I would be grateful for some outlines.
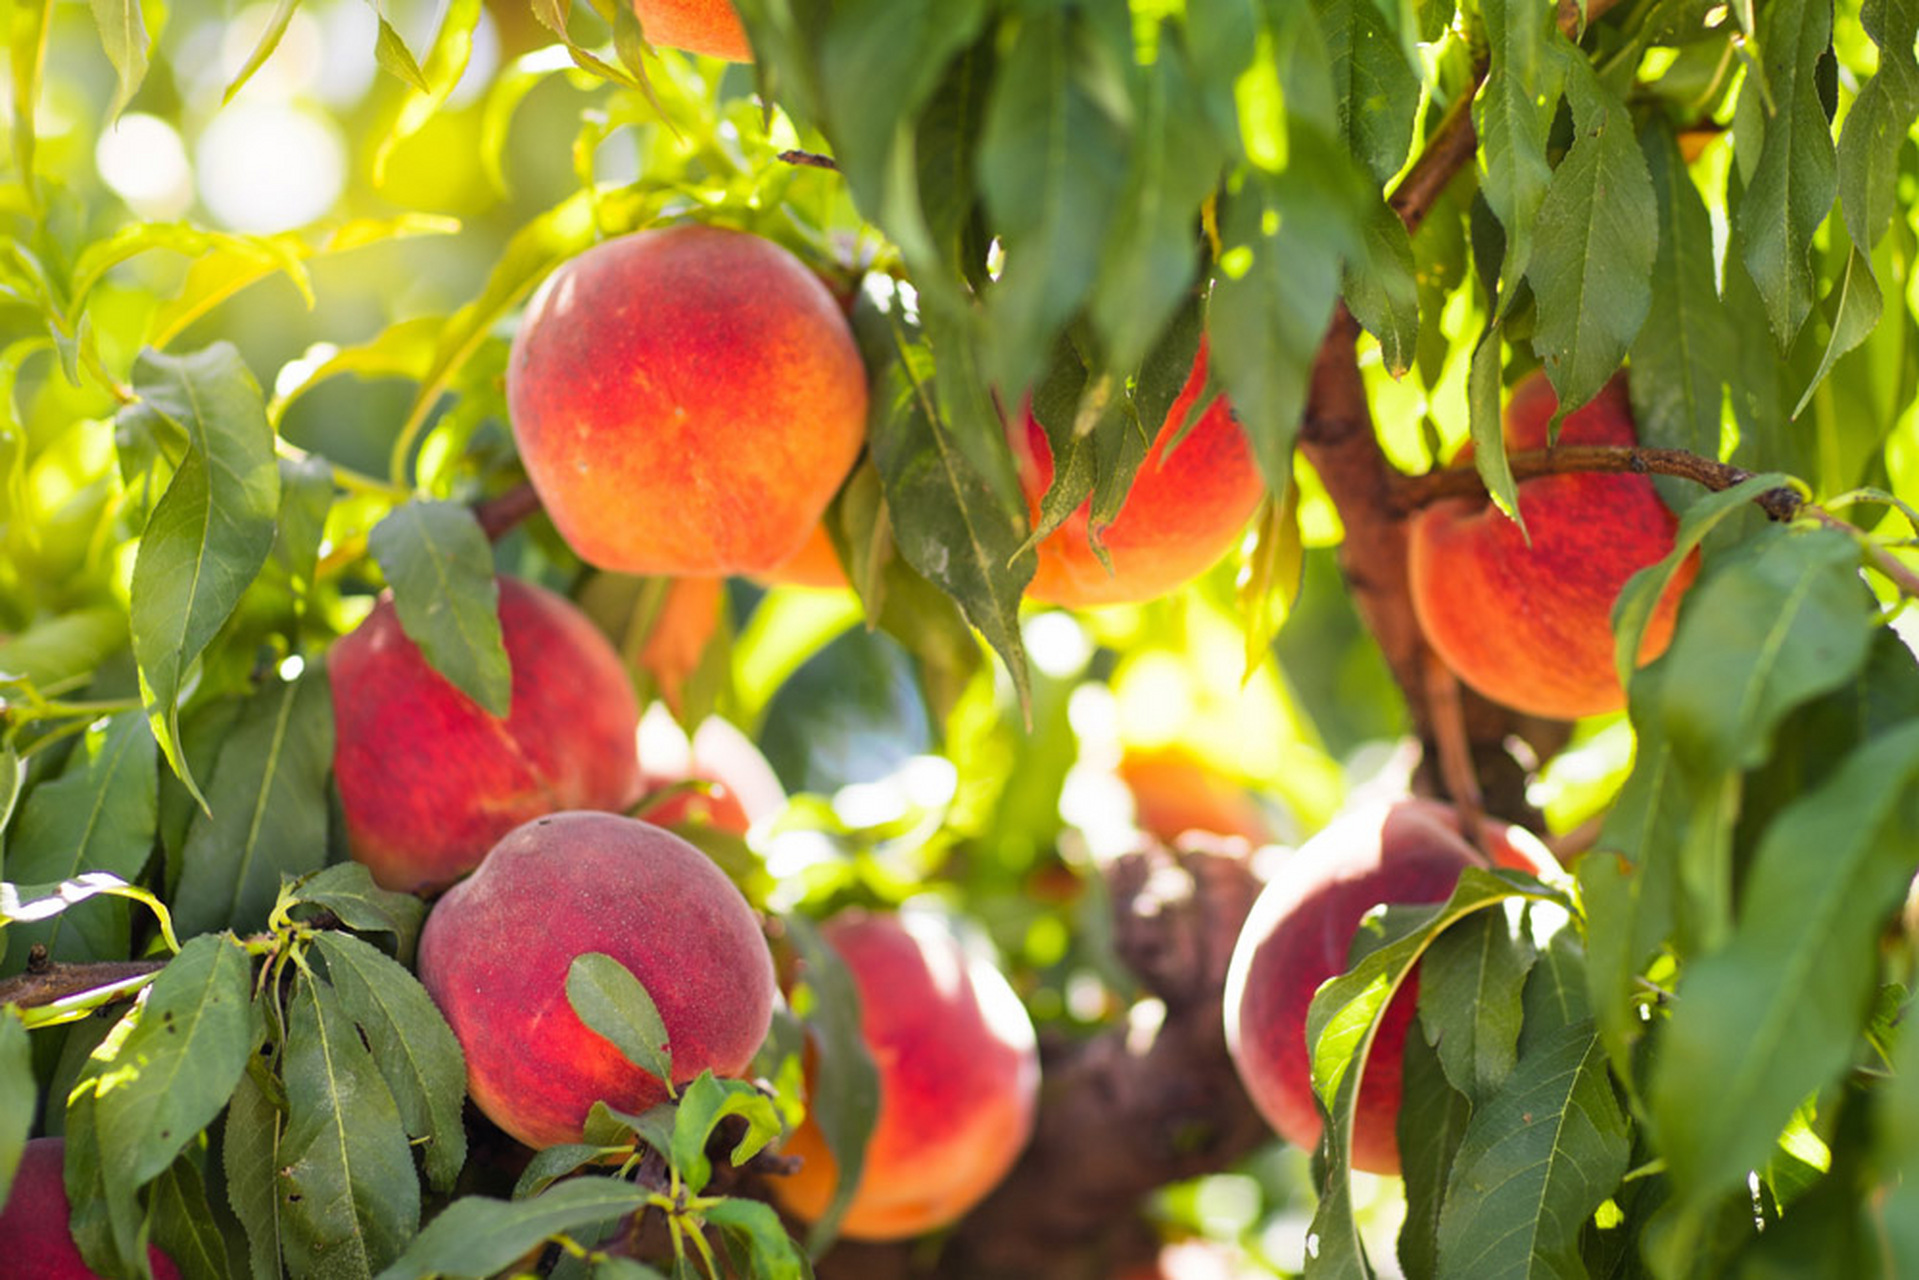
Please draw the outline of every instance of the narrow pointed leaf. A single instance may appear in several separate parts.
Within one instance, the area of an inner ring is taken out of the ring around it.
[[[1897,186],[1900,154],[1915,119],[1919,119],[1919,62],[1914,52],[1919,36],[1919,4],[1912,0],[1866,0],[1859,9],[1859,19],[1879,49],[1878,70],[1860,91],[1849,110],[1839,140],[1837,155],[1839,194],[1847,228],[1856,247],[1869,253],[1876,246],[1898,208]]]
[[[547,1238],[636,1211],[645,1204],[649,1193],[621,1179],[585,1177],[563,1182],[530,1199],[511,1202],[476,1196],[463,1198],[450,1205],[421,1232],[399,1259],[379,1274],[379,1280],[422,1280],[430,1276],[488,1276],[505,1268]]]
[[[591,952],[576,957],[569,966],[566,984],[567,997],[583,1024],[615,1045],[630,1060],[672,1088],[671,1044],[656,1006],[640,980],[618,961],[603,953]]]
[[[0,1007],[0,1208],[5,1205],[33,1123],[38,1089],[33,1067],[28,1032],[12,1008]]]
[[[110,119],[117,118],[144,81],[149,62],[149,38],[139,0],[91,0],[91,6],[103,48],[115,70],[117,81],[116,91],[108,113]]]

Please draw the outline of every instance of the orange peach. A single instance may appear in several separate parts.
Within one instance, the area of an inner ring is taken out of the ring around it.
[[[876,914],[854,911],[833,918],[821,933],[846,964],[860,995],[862,1034],[879,1070],[879,1106],[860,1181],[840,1226],[843,1236],[874,1240],[912,1237],[951,1223],[966,1213],[1007,1174],[1032,1131],[1040,1069],[1033,1025],[1007,980],[989,962],[970,953],[943,922],[926,913]],[[809,1118],[783,1148],[803,1161],[797,1173],[773,1182],[776,1200],[796,1217],[812,1222],[825,1212],[837,1187],[837,1167],[818,1127]]]
[[[1462,835],[1454,809],[1428,799],[1349,810],[1285,859],[1252,908],[1231,958],[1224,995],[1228,1048],[1252,1101],[1282,1138],[1310,1150],[1319,1142],[1323,1121],[1313,1093],[1305,1033],[1308,1008],[1321,983],[1347,970],[1350,948],[1361,919],[1376,905],[1441,903],[1450,896],[1464,868],[1481,860]],[[1387,1006],[1364,1068],[1353,1132],[1352,1164],[1368,1172],[1394,1174],[1400,1169],[1395,1125],[1401,1097],[1403,1047],[1417,1010],[1417,968]],[[1556,866],[1546,848],[1522,828],[1501,827],[1494,838],[1493,858],[1499,866],[1537,874]]]
[[[734,62],[752,62],[752,52],[738,15],[729,0],[634,0],[634,9],[641,21],[644,35],[651,44],[713,56]]]
[[[1526,533],[1485,499],[1448,499],[1420,510],[1409,527],[1410,586],[1415,612],[1429,643],[1461,680],[1492,700],[1528,713],[1565,720],[1617,710],[1625,703],[1615,669],[1611,609],[1628,578],[1672,551],[1677,523],[1646,475],[1579,473],[1530,478],[1517,487]],[[1623,375],[1562,423],[1560,444],[1630,446],[1637,440]],[[1535,372],[1515,387],[1505,414],[1505,442],[1514,451],[1544,448],[1557,397],[1544,374]],[[1670,641],[1680,597],[1696,574],[1697,556],[1689,557],[1653,611],[1639,651],[1642,664],[1658,656]]]
[[[98,1280],[98,1273],[88,1268],[70,1233],[70,1205],[64,1183],[64,1140],[50,1136],[27,1142],[17,1170],[10,1194],[0,1212],[0,1272],[28,1280]],[[180,1273],[173,1261],[152,1245],[147,1254],[156,1280],[179,1280]]]
[[[1150,749],[1128,749],[1122,756],[1117,771],[1134,797],[1138,827],[1159,841],[1169,844],[1189,829],[1241,837],[1257,845],[1274,838],[1269,822],[1247,790],[1184,748],[1175,746]]]
[[[553,272],[530,303],[511,350],[506,386],[513,430],[530,479],[563,538],[589,564],[629,573],[705,576],[767,572],[793,556],[810,536],[864,443],[867,379],[848,323],[827,287],[789,251],[752,234],[699,225],[682,225],[625,235],[587,250]]]
[[[1176,448],[1169,449],[1206,385],[1207,355],[1203,343],[1191,373],[1163,423],[1157,424],[1152,445],[1115,520],[1098,532],[1113,565],[1110,573],[1089,544],[1090,499],[1038,545],[1038,568],[1026,594],[1034,600],[1072,607],[1144,601],[1168,593],[1206,570],[1234,547],[1264,494],[1264,484],[1246,439],[1223,396],[1200,410]],[[1050,442],[1029,406],[1022,428],[1008,431],[1030,513],[1036,520],[1054,472]]]
[[[579,1141],[588,1111],[596,1099],[628,1112],[641,1112],[666,1099],[665,1086],[578,1019],[565,993],[569,966],[581,953],[604,952],[637,976],[658,1008],[668,1039],[675,1080],[686,1083],[708,1068],[725,1077],[744,1072],[769,1029],[776,988],[771,957],[755,914],[735,886],[698,849],[659,827],[615,814],[570,812],[533,820],[502,838],[474,875],[454,887],[435,905],[419,938],[419,978],[450,1024],[466,1055],[469,1093],[482,1111],[509,1135],[534,1148]]]
[[[787,585],[825,589],[845,588],[849,584],[837,551],[824,525],[815,525],[811,535],[791,557],[773,569],[758,576],[761,581],[774,585]]]
[[[639,718],[638,704],[620,659],[604,636],[569,600],[530,583],[500,578],[499,616],[513,681],[509,715],[497,720],[434,670],[401,626],[390,599],[382,599],[361,625],[334,645],[328,657],[336,733],[334,765],[352,855],[386,888],[405,891],[441,889],[474,868],[499,838],[528,819],[563,808],[625,809],[639,797],[640,775],[634,737]]]

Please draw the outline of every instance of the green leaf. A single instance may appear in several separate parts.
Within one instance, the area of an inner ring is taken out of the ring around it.
[[[1537,954],[1536,961],[1528,972],[1522,993],[1523,1021],[1517,1049],[1522,1058],[1532,1053],[1540,1040],[1565,1026],[1591,1018],[1587,957],[1575,929],[1568,926],[1557,929]]]
[[[30,203],[37,199],[31,193],[35,172],[36,134],[35,119],[54,4],[53,0],[42,0],[37,4],[24,0],[17,0],[10,8],[11,19],[9,28],[11,96],[9,130],[12,136],[15,177],[28,185]]]
[[[1072,10],[1054,7],[1021,15],[1017,39],[1003,57],[989,103],[977,161],[979,185],[1005,253],[1005,266],[988,296],[992,381],[1005,389],[1023,388],[1032,381],[1051,339],[1079,307],[1099,273],[1101,248],[1123,189],[1127,138],[1085,81]]]
[[[671,1053],[667,1032],[654,1002],[639,979],[612,956],[589,951],[574,958],[569,967],[566,982],[567,997],[576,1014],[587,1027],[609,1041],[632,1062],[665,1083],[669,1093],[673,1092]]]
[[[127,616],[117,609],[90,606],[34,623],[0,643],[0,683],[8,677],[21,677],[43,691],[89,675],[128,643]]]
[[[1856,748],[1825,782],[1789,805],[1768,828],[1754,857],[1732,936],[1723,949],[1696,959],[1685,972],[1653,1066],[1649,1102],[1674,1186],[1694,1205],[1742,1181],[1748,1169],[1759,1167],[1798,1103],[1844,1070],[1875,995],[1879,930],[1899,906],[1919,859],[1919,809],[1914,802],[1919,770],[1919,725],[1907,724]]]
[[[1433,940],[1422,963],[1418,996],[1419,1019],[1426,1041],[1436,1047],[1444,1073],[1455,1089],[1477,1103],[1489,1097],[1513,1069],[1521,1027],[1522,990],[1535,956],[1529,938],[1515,936],[1511,922],[1501,913],[1485,911],[1445,931]]]
[[[1630,690],[1646,627],[1657,602],[1662,598],[1678,569],[1718,524],[1736,512],[1742,512],[1759,495],[1790,484],[1787,476],[1774,473],[1754,476],[1726,490],[1700,498],[1687,509],[1679,522],[1673,550],[1663,559],[1632,576],[1613,605],[1612,624],[1615,635],[1615,663],[1621,685]]]
[[[130,1169],[111,1160],[103,1151],[104,1130],[97,1115],[97,1096],[83,1073],[82,1084],[68,1098],[63,1130],[65,1139],[64,1183],[70,1208],[68,1227],[90,1271],[110,1275],[139,1275],[146,1264],[145,1218],[137,1197],[139,1186]],[[117,1023],[95,1051],[95,1058],[112,1053],[121,1039],[137,1025],[137,1015],[130,1012]]]
[[[227,1280],[230,1270],[225,1240],[214,1217],[202,1174],[191,1152],[181,1154],[151,1185],[147,1205],[155,1245],[178,1265],[186,1280]]]
[[[333,758],[334,732],[329,685],[324,667],[315,661],[293,682],[271,678],[244,704],[219,756],[208,792],[209,810],[193,814],[182,856],[182,871],[173,903],[184,931],[203,932],[224,928],[246,931],[263,928],[277,899],[282,878],[317,870],[326,860],[328,831],[327,784]]]
[[[1682,761],[1697,772],[1756,765],[1766,757],[1774,725],[1791,707],[1847,681],[1865,660],[1874,625],[1869,596],[1858,580],[1858,550],[1850,538],[1837,532],[1766,527],[1751,537],[1694,584],[1666,658],[1665,728]]]
[[[1846,226],[1855,246],[1866,253],[1876,247],[1898,209],[1899,155],[1915,120],[1919,118],[1919,61],[1914,58],[1915,41],[1919,39],[1919,4],[1911,0],[1863,0],[1858,18],[1878,48],[1878,69],[1852,103],[1840,135],[1837,152],[1838,188]]]
[[[481,0],[453,0],[446,6],[424,66],[415,68],[417,80],[400,104],[391,126],[383,133],[373,151],[372,170],[375,185],[383,185],[393,152],[402,142],[416,134],[442,108],[467,69],[482,8]]]
[[[1398,378],[1411,367],[1420,335],[1419,289],[1415,277],[1412,243],[1399,216],[1383,202],[1379,202],[1359,230],[1361,253],[1344,263],[1341,290],[1354,317],[1379,342],[1381,357],[1388,373]],[[1370,0],[1346,0],[1363,6]]]
[[[248,959],[230,937],[204,936],[190,940],[151,983],[125,1036],[113,1035],[91,1058],[74,1092],[92,1096],[102,1160],[115,1176],[137,1186],[157,1178],[226,1105],[246,1065],[252,1045],[248,1017],[251,977]]]
[[[1378,184],[1384,185],[1404,164],[1411,141],[1420,95],[1420,81],[1377,0],[1313,0],[1330,58],[1341,129],[1347,143]]]
[[[1647,168],[1624,104],[1606,88],[1584,58],[1568,59],[1567,86],[1575,124],[1575,141],[1555,172],[1535,222],[1536,243],[1527,271],[1538,311],[1533,344],[1558,394],[1557,419],[1585,404],[1618,369],[1649,311],[1658,227],[1657,204]]]
[[[527,1163],[515,1185],[512,1199],[522,1200],[543,1192],[555,1181],[599,1160],[610,1151],[608,1147],[587,1143],[575,1144],[560,1144],[540,1149]]]
[[[1579,1232],[1627,1172],[1631,1146],[1626,1119],[1613,1092],[1604,1055],[1590,1024],[1572,1024],[1541,1043],[1536,1052],[1521,1060],[1501,1090],[1475,1110],[1459,1150],[1440,1223],[1439,1258],[1441,1273],[1487,1279],[1585,1276],[1579,1255]]]
[[[462,1115],[466,1076],[464,1055],[448,1024],[417,979],[401,965],[367,943],[344,933],[329,931],[316,934],[313,945],[326,960],[328,976],[347,1016],[361,1029],[409,1135],[424,1145],[425,1165],[431,1184],[440,1191],[450,1190],[466,1159],[466,1139]]]
[[[470,508],[458,503],[415,499],[393,510],[371,533],[368,544],[392,588],[394,605],[404,631],[419,647],[431,665],[490,714],[504,719],[510,708],[512,679],[498,614],[498,589],[490,544]]]
[[[1205,117],[1200,87],[1194,80],[1180,46],[1163,35],[1157,59],[1149,66],[1132,68],[1132,102],[1135,114],[1127,147],[1126,186],[1118,201],[1086,309],[1110,369],[1130,369],[1145,359],[1193,287],[1197,266],[1193,232],[1200,204],[1215,191],[1227,149]],[[1155,424],[1165,417],[1142,412],[1142,421]]]
[[[147,71],[150,41],[139,0],[91,0],[91,6],[103,48],[116,73],[117,88],[108,113],[109,120],[116,119],[140,87]]]
[[[895,297],[891,314],[866,313],[862,319],[873,395],[868,437],[892,519],[898,550],[909,565],[952,598],[1003,659],[1024,707],[1030,703],[1030,678],[1018,621],[1018,603],[1037,562],[1031,550],[1021,551],[1027,533],[1023,512],[1010,511],[1000,502],[992,482],[961,451],[952,426],[939,409],[932,351],[911,329]]]
[[[1802,414],[1838,359],[1865,342],[1879,323],[1883,307],[1882,296],[1868,257],[1856,246],[1848,254],[1844,274],[1833,287],[1834,309],[1829,340],[1818,367],[1793,410],[1794,418]]]
[[[739,1241],[747,1250],[753,1275],[768,1280],[804,1280],[811,1273],[807,1261],[771,1206],[761,1201],[741,1198],[725,1198],[704,1211],[706,1221]]]
[[[1716,255],[1710,218],[1697,188],[1688,175],[1676,141],[1668,127],[1654,126],[1641,135],[1641,146],[1656,198],[1658,251],[1650,272],[1651,307],[1632,349],[1629,387],[1638,439],[1647,446],[1683,449],[1708,458],[1718,458],[1723,388],[1736,370],[1735,338],[1716,286]]]
[[[1271,655],[1273,642],[1296,606],[1304,579],[1305,556],[1298,516],[1299,495],[1297,482],[1289,484],[1279,499],[1267,498],[1254,522],[1258,537],[1236,589],[1245,638],[1245,671],[1249,675]]]
[[[1339,262],[1356,254],[1354,228],[1340,214],[1350,202],[1351,161],[1311,132],[1295,132],[1287,172],[1276,180],[1262,174],[1249,175],[1243,188],[1223,201],[1219,217],[1223,253],[1219,261],[1206,324],[1211,364],[1224,386],[1270,489],[1281,492],[1290,476],[1292,450],[1305,404],[1313,363],[1330,320],[1339,288]]]
[[[278,458],[281,481],[281,500],[275,539],[269,563],[283,575],[287,588],[303,602],[314,588],[320,550],[324,540],[325,522],[335,496],[330,465],[322,458],[310,456],[299,460]]]
[[[863,1035],[859,991],[844,961],[820,936],[816,926],[804,917],[792,915],[783,918],[801,961],[802,978],[811,998],[807,1015],[811,1046],[815,1054],[814,1088],[807,1100],[808,1112],[823,1136],[839,1175],[834,1195],[808,1235],[808,1252],[820,1257],[836,1236],[839,1222],[859,1185],[864,1169],[867,1144],[877,1119],[879,1082],[878,1071]]]
[[[368,1277],[400,1255],[419,1229],[420,1189],[403,1123],[378,1067],[331,986],[311,979],[298,982],[289,1016],[283,1067],[289,1114],[278,1150],[276,1175],[283,1246],[289,1270],[295,1274]]]
[[[432,88],[404,41],[382,14],[379,18],[375,52],[376,60],[380,66],[422,94],[432,94]]]
[[[144,705],[155,737],[177,774],[200,800],[179,745],[177,702],[189,668],[222,626],[272,550],[279,499],[279,475],[260,391],[235,348],[222,342],[191,356],[176,358],[145,351],[134,364],[134,390],[146,406],[186,436],[190,448],[146,524],[133,570],[130,595],[133,644]]]
[[[1819,0],[1776,0],[1764,10],[1760,60],[1772,110],[1765,121],[1764,141],[1734,222],[1744,238],[1743,262],[1764,303],[1767,319],[1781,353],[1790,346],[1813,306],[1817,281],[1811,260],[1812,235],[1831,210],[1837,187],[1835,146],[1817,81],[1817,64],[1831,42],[1832,6]],[[1749,79],[1745,93],[1756,87]]]
[[[245,1230],[251,1274],[259,1280],[270,1280],[283,1274],[281,1263],[284,1227],[278,1190],[279,1153],[287,1115],[274,1105],[251,1074],[244,1073],[229,1105],[223,1133],[222,1162],[229,1204]]]
[[[1473,117],[1479,143],[1477,155],[1483,195],[1506,232],[1506,252],[1501,274],[1511,288],[1529,268],[1534,224],[1553,178],[1546,148],[1569,62],[1554,24],[1554,8],[1531,0],[1489,0],[1481,5],[1489,48],[1489,71],[1473,103]]]
[[[1445,1200],[1448,1177],[1472,1112],[1472,1102],[1449,1083],[1437,1053],[1422,1035],[1407,1036],[1402,1069],[1402,1099],[1396,1126],[1407,1205],[1406,1217],[1397,1239],[1397,1256],[1408,1280],[1433,1280],[1437,1275],[1437,1245],[1440,1216]]]
[[[345,927],[360,932],[387,932],[398,940],[397,953],[403,962],[409,958],[426,912],[426,904],[414,895],[381,889],[375,884],[368,869],[355,861],[333,864],[299,882],[292,890],[291,903],[305,904],[331,912]]]
[[[1506,452],[1503,427],[1500,324],[1496,319],[1479,338],[1470,362],[1468,389],[1469,428],[1474,449],[1473,461],[1477,473],[1498,507],[1524,529],[1516,485]]]
[[[8,849],[7,876],[20,884],[66,881],[88,871],[104,871],[129,881],[137,877],[151,855],[158,823],[158,769],[155,743],[141,712],[122,712],[90,728],[59,778],[35,788],[23,808]],[[8,941],[22,953],[33,944],[44,944],[55,961],[119,960],[127,957],[131,945],[128,907],[123,899],[109,898],[70,910],[46,924],[18,926]]]
[[[1897,1275],[1919,1274],[1919,1027],[1908,1019],[1899,1039],[1893,1059],[1894,1075],[1882,1088],[1873,1145],[1882,1171],[1883,1195],[1870,1203],[1890,1257],[1889,1273]]]
[[[747,1119],[748,1127],[729,1157],[736,1168],[782,1134],[782,1124],[771,1099],[747,1080],[719,1080],[710,1070],[702,1072],[683,1092],[675,1113],[671,1154],[672,1166],[679,1171],[691,1194],[698,1195],[710,1180],[712,1171],[705,1150],[714,1129],[726,1116],[737,1115]]]
[[[236,94],[276,50],[300,4],[300,0],[276,0],[274,8],[246,61],[228,84],[222,96],[222,106],[230,104]]]
[[[463,1198],[450,1205],[413,1240],[403,1255],[379,1274],[379,1280],[421,1280],[434,1275],[487,1276],[504,1269],[545,1239],[636,1211],[646,1204],[649,1193],[621,1179],[586,1177],[564,1182],[528,1200],[506,1201],[476,1196]]]
[[[29,1036],[17,1013],[9,1006],[0,1006],[0,1208],[5,1205],[35,1117],[38,1087],[33,1068]]]

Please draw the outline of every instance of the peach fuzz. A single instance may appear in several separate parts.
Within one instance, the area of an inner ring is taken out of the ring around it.
[[[563,808],[624,809],[638,798],[641,782],[634,737],[639,720],[637,700],[617,653],[586,616],[566,599],[533,584],[499,578],[499,617],[514,682],[508,716],[494,718],[434,670],[402,628],[390,599],[384,597],[359,627],[336,643],[328,655],[336,734],[334,770],[344,809],[350,850],[384,888],[405,891],[439,890],[473,869],[496,841],[526,820]]]
[[[738,15],[729,0],[634,0],[634,9],[641,22],[645,38],[655,46],[675,48],[737,62],[752,62],[752,52]]]
[[[1321,1138],[1322,1118],[1314,1097],[1305,1034],[1309,1005],[1322,982],[1347,971],[1351,942],[1364,915],[1379,903],[1438,904],[1449,898],[1463,869],[1482,860],[1463,837],[1453,808],[1431,800],[1409,799],[1347,811],[1284,860],[1253,906],[1232,955],[1224,994],[1228,1046],[1241,1080],[1261,1113],[1284,1139],[1311,1151]],[[1400,1169],[1395,1123],[1401,1099],[1403,1048],[1417,1010],[1417,968],[1385,1008],[1361,1081],[1353,1134],[1352,1165],[1367,1172],[1395,1175]],[[1498,866],[1539,875],[1557,869],[1551,855],[1531,834],[1517,827],[1496,827],[1491,851]]]
[[[431,911],[419,942],[418,973],[467,1055],[468,1093],[498,1127],[531,1148],[580,1141],[587,1113],[596,1099],[628,1112],[641,1112],[666,1099],[665,1086],[580,1021],[565,994],[569,966],[580,953],[603,952],[625,965],[648,990],[665,1025],[676,1082],[690,1081],[706,1069],[731,1077],[745,1070],[769,1029],[776,988],[771,956],[754,913],[736,887],[698,849],[659,827],[615,814],[574,812],[535,819],[502,838],[475,874],[447,893]]]
[[[773,242],[746,233],[692,224],[637,232],[592,247],[555,270],[531,301],[510,351],[507,390],[512,426],[529,477],[563,538],[589,564],[629,573],[704,577],[768,572],[794,555],[809,537],[864,444],[868,382],[849,326],[831,292],[797,258]]]
[[[1461,680],[1492,700],[1534,715],[1567,719],[1619,710],[1626,700],[1615,670],[1611,610],[1627,579],[1672,551],[1677,523],[1646,475],[1581,473],[1536,477],[1517,486],[1526,534],[1486,499],[1448,499],[1418,511],[1409,526],[1410,585],[1415,612],[1429,643]],[[1623,375],[1563,422],[1560,444],[1630,446],[1638,443]],[[1543,448],[1558,399],[1544,373],[1535,371],[1515,387],[1503,418],[1507,448],[1517,452]],[[1680,598],[1697,572],[1697,555],[1687,558],[1651,614],[1638,655],[1642,665],[1663,652],[1671,638]]]
[[[862,1034],[879,1071],[879,1107],[860,1182],[840,1225],[843,1237],[879,1241],[914,1236],[957,1221],[1007,1174],[1033,1130],[1040,1067],[1033,1025],[1007,980],[987,960],[970,954],[945,923],[926,913],[872,914],[851,910],[824,924],[821,935],[846,963],[860,996]],[[803,1161],[798,1172],[772,1182],[776,1201],[791,1214],[810,1223],[826,1211],[838,1183],[837,1168],[817,1125],[809,1118],[782,1148]]]
[[[1191,373],[1161,425],[1117,517],[1100,534],[1113,566],[1110,574],[1089,544],[1090,498],[1037,546],[1038,568],[1026,594],[1033,600],[1072,607],[1138,602],[1164,595],[1208,569],[1235,546],[1266,490],[1247,441],[1224,397],[1218,397],[1197,414],[1183,438],[1168,452],[1206,385],[1207,355],[1203,342]],[[1008,433],[1031,516],[1036,520],[1054,472],[1050,441],[1028,406],[1022,428]]]
[[[64,1140],[55,1136],[28,1141],[18,1166],[10,1194],[0,1212],[0,1272],[28,1280],[98,1280],[98,1273],[88,1268],[71,1234],[69,1202],[64,1181]],[[147,1254],[156,1280],[179,1280],[180,1273],[173,1261],[152,1245]]]

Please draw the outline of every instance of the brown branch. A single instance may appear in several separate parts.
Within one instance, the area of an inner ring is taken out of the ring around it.
[[[1752,478],[1753,472],[1682,450],[1640,447],[1565,445],[1510,454],[1508,460],[1515,481],[1573,473],[1597,473],[1671,476],[1689,480],[1713,491],[1723,491]],[[1400,511],[1407,514],[1447,498],[1484,496],[1486,489],[1475,468],[1468,466],[1433,470],[1423,475],[1397,480],[1395,498]],[[1753,500],[1773,520],[1789,520],[1800,514],[1805,504],[1799,492],[1782,486],[1762,493]]]
[[[473,513],[490,542],[497,542],[520,523],[542,508],[540,498],[530,483],[522,482],[495,496],[481,500],[473,505]]]
[[[50,960],[43,945],[36,944],[30,951],[26,969],[20,974],[0,981],[0,1006],[11,1005],[26,1008],[46,1006],[62,1000],[157,972],[166,966],[166,959],[114,962],[63,963]]]
[[[777,157],[780,161],[793,165],[818,168],[837,172],[839,167],[832,157],[797,149],[790,149],[781,152]]]

